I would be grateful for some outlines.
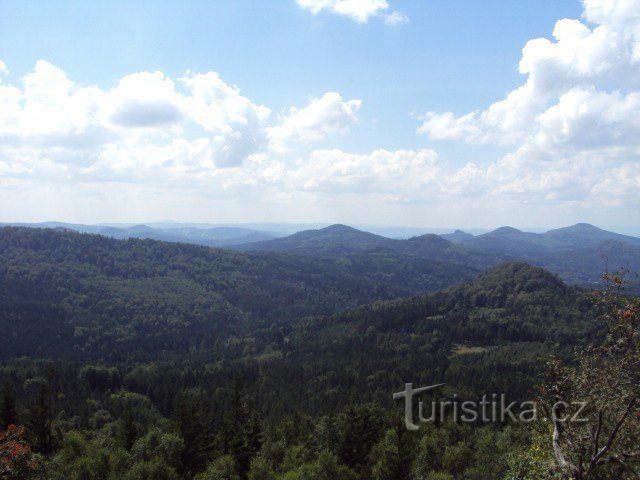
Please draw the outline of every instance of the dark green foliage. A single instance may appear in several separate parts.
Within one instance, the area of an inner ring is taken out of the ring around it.
[[[210,460],[215,448],[214,413],[208,403],[205,391],[193,389],[179,394],[175,411],[174,418],[177,425],[177,430],[184,442],[184,448],[181,461],[182,465],[182,471],[189,476],[201,471]]]
[[[16,407],[16,400],[11,385],[5,381],[0,400],[0,431],[5,430],[11,425],[17,424],[18,421]]]
[[[224,340],[231,335],[291,322],[309,315],[327,315],[365,303],[444,287],[470,277],[476,270],[440,262],[419,261],[393,253],[370,253],[347,258],[320,260],[283,254],[248,254],[189,245],[164,243],[150,240],[114,240],[99,236],[60,231],[9,227],[0,229],[0,327],[4,333],[0,338],[0,359],[24,355],[88,360],[92,358],[116,361],[130,359],[154,359],[167,354],[199,353],[209,359],[214,352],[226,358],[241,357],[251,351],[251,346]],[[102,388],[119,378],[96,368],[83,374],[92,376],[93,388]],[[276,336],[271,340],[277,344],[283,340]]]
[[[525,261],[546,268],[562,277],[566,282],[592,288],[598,286],[600,277],[606,269],[629,269],[636,272],[640,271],[640,239],[602,230],[589,224],[578,224],[573,226],[549,231],[541,234],[525,232],[509,227],[503,227],[482,235],[474,236],[458,231],[454,234],[440,236],[429,234],[402,240],[396,240],[361,231],[342,225],[335,225],[322,229],[299,232],[288,237],[241,245],[236,248],[247,251],[279,251],[319,257],[341,257],[363,252],[384,251],[420,259],[443,261],[449,264],[484,269],[505,261]],[[631,279],[626,287],[631,291],[640,292],[640,284],[637,279]]]
[[[236,469],[236,463],[233,456],[228,455],[224,455],[211,462],[204,471],[195,476],[195,480],[242,480]]]
[[[0,384],[7,385],[2,398],[3,418],[21,418],[25,423],[30,444],[46,455],[47,479],[122,479],[329,480],[505,479],[511,473],[547,465],[532,454],[523,463],[514,460],[539,451],[535,434],[520,425],[459,425],[444,421],[411,433],[404,428],[401,408],[391,397],[407,382],[422,385],[446,382],[441,396],[476,399],[486,392],[507,392],[511,400],[530,400],[550,351],[567,358],[576,346],[598,338],[589,297],[546,271],[523,263],[508,263],[487,271],[470,282],[438,292],[393,300],[399,292],[389,287],[408,264],[390,265],[404,254],[381,249],[322,260],[279,254],[248,254],[142,240],[116,241],[94,236],[32,230],[0,229],[0,268],[1,326],[10,334],[0,339],[5,362],[0,365]],[[412,241],[437,246],[442,240],[429,237]],[[16,357],[23,353],[54,358],[50,361]],[[364,278],[368,275],[393,278],[389,283]],[[425,275],[428,261],[414,271]]]
[[[27,427],[32,436],[32,442],[36,450],[44,455],[48,455],[51,451],[53,446],[52,409],[50,387],[49,385],[41,385],[35,403],[29,408],[27,416]]]

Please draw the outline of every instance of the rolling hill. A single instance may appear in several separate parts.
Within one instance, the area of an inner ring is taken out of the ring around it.
[[[348,226],[337,224],[322,229],[302,231],[287,237],[254,243],[249,243],[232,247],[242,251],[269,251],[286,252],[300,255],[316,257],[336,257],[358,253],[363,253],[381,249],[385,249],[399,254],[480,269],[483,269],[500,262],[500,258],[496,255],[473,251],[463,246],[456,245],[435,234],[422,235],[403,240],[392,239],[359,230]]]
[[[0,339],[0,355],[4,357],[18,355],[75,357],[157,355],[164,351],[211,350],[222,348],[221,339],[244,328],[283,323],[307,316],[328,314],[361,304],[439,289],[471,277],[477,273],[475,269],[404,256],[390,251],[379,251],[323,260],[274,252],[264,253],[246,253],[184,244],[135,239],[122,240],[61,230],[6,227],[0,229],[0,326],[4,334]]]
[[[285,390],[288,397],[304,401],[306,392],[315,392],[311,405],[318,409],[338,408],[348,391],[358,391],[365,398],[384,404],[390,404],[390,394],[406,382],[423,385],[444,382],[459,395],[479,395],[488,391],[508,392],[514,397],[528,398],[544,366],[542,358],[552,353],[569,354],[576,345],[593,338],[596,330],[591,311],[591,300],[584,291],[569,286],[548,271],[520,262],[501,264],[466,283],[437,292],[395,300],[377,302],[327,316],[307,318],[284,326],[278,331],[263,329],[244,332],[237,341],[253,347],[253,355],[236,357],[239,361],[264,363],[267,357],[272,369],[276,364],[285,379],[295,376],[300,381],[278,387]]]
[[[525,261],[557,273],[567,282],[583,286],[594,287],[600,283],[600,278],[606,270],[612,271],[626,269],[633,273],[640,273],[640,238],[609,232],[587,224],[578,224],[573,226],[540,233],[524,232],[511,227],[502,227],[488,233],[476,236],[459,231],[443,236],[429,234],[402,240],[392,239],[357,230],[343,225],[335,225],[321,229],[304,231],[287,237],[229,247],[244,251],[276,251],[316,257],[335,257],[380,249],[386,249],[405,256],[432,260],[482,270],[506,261]],[[628,287],[631,292],[640,292],[640,282],[631,275]]]
[[[37,228],[49,228],[96,234],[118,239],[138,238],[143,239],[150,239],[169,242],[177,242],[216,247],[263,241],[277,238],[285,235],[278,232],[257,230],[249,228],[220,226],[216,227],[197,227],[181,225],[163,225],[158,226],[138,225],[129,226],[72,224],[60,222],[43,222],[41,223],[30,223],[0,224],[0,227],[7,226]]]
[[[462,245],[482,251],[520,258],[527,256],[533,258],[537,255],[562,251],[573,251],[590,248],[596,248],[604,242],[613,241],[628,244],[640,248],[640,238],[615,233],[600,229],[590,224],[580,223],[575,225],[548,231],[544,233],[523,232],[511,227],[502,227],[488,233],[461,240]]]
[[[593,288],[600,284],[600,279],[605,271],[629,271],[628,280],[628,291],[635,293],[640,292],[640,283],[637,276],[640,272],[640,238],[618,234],[600,229],[592,225],[581,223],[572,226],[548,231],[540,234],[520,231],[509,227],[503,227],[488,233],[461,241],[460,245],[486,254],[500,255],[504,260],[523,260],[543,267],[559,275],[567,282]]]

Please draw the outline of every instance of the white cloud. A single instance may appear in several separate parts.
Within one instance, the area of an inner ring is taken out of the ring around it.
[[[203,74],[188,74],[177,82],[160,72],[137,72],[121,78],[113,89],[105,90],[92,86],[81,86],[69,79],[64,71],[44,60],[39,60],[31,72],[23,77],[21,87],[0,83],[0,146],[5,154],[11,144],[15,157],[47,159],[54,162],[73,163],[74,159],[83,164],[102,161],[105,151],[127,151],[168,144],[175,140],[196,141],[206,140],[212,163],[219,166],[238,165],[266,144],[265,135],[266,123],[270,116],[270,109],[253,103],[241,95],[239,89],[228,85],[214,72]],[[189,139],[183,137],[186,129],[192,132]],[[30,151],[27,156],[20,152]]]
[[[239,89],[234,86],[227,85],[215,71],[202,74],[189,73],[179,81],[186,86],[191,95],[184,100],[184,109],[193,120],[207,132],[224,132],[229,131],[229,127],[251,126],[255,127],[264,123],[269,117],[271,112],[269,108],[255,104],[249,99],[241,95]]]
[[[640,1],[586,2],[584,17],[589,24],[575,20],[559,20],[553,32],[554,40],[536,39],[525,44],[519,69],[526,77],[522,84],[485,109],[457,115],[451,112],[429,112],[421,117],[419,131],[431,138],[500,145],[509,153],[496,160],[472,157],[461,165],[449,162],[430,149],[385,149],[373,147],[364,153],[331,149],[330,140],[357,122],[361,100],[344,98],[336,92],[326,92],[303,107],[286,109],[282,115],[271,115],[271,109],[243,96],[239,88],[224,81],[216,72],[188,73],[176,80],[158,72],[139,72],[123,77],[110,90],[76,84],[63,70],[43,60],[17,84],[0,83],[0,215],[7,216],[22,204],[20,198],[54,199],[57,191],[66,192],[64,209],[76,199],[83,207],[90,197],[126,212],[138,207],[144,213],[155,207],[163,218],[171,216],[171,207],[201,208],[201,219],[228,217],[246,211],[282,212],[281,220],[327,220],[334,211],[337,218],[348,220],[347,214],[394,223],[404,223],[405,213],[416,223],[454,222],[454,213],[472,223],[491,223],[499,214],[502,223],[522,221],[523,215],[544,220],[572,212],[573,217],[607,208],[637,213],[640,189]],[[147,206],[151,197],[160,204],[156,207]],[[629,223],[622,213],[614,221]],[[34,212],[43,207],[33,200]],[[113,194],[120,187],[127,195]]]
[[[408,23],[410,22],[409,17],[405,14],[399,11],[393,11],[393,12],[384,16],[384,21],[386,25],[391,26],[397,26]]]
[[[376,150],[369,154],[354,154],[335,149],[314,151],[308,159],[298,161],[288,175],[290,188],[324,192],[332,194],[357,192],[367,194],[397,194],[414,198],[432,194],[440,172],[437,154],[432,150],[407,150],[389,151],[382,149]]]
[[[45,61],[40,60],[36,64],[33,71],[23,77],[23,89],[8,84],[0,85],[0,137],[16,142],[30,139],[44,142],[48,141],[61,142],[68,136],[81,136],[98,123],[98,108],[103,92],[95,88],[80,88],[66,76],[65,72]]]
[[[452,112],[437,113],[432,111],[418,117],[423,121],[422,125],[418,128],[418,133],[424,133],[428,134],[430,138],[438,140],[455,139],[465,138],[471,140],[477,138],[482,134],[477,119],[477,112],[473,112],[457,118]]]
[[[593,96],[604,90],[611,92],[640,89],[640,20],[637,13],[640,9],[640,1],[636,0],[586,0],[584,16],[588,20],[599,24],[593,29],[577,20],[563,19],[557,22],[553,32],[555,42],[544,38],[530,40],[524,47],[519,67],[520,73],[528,75],[525,83],[508,94],[506,98],[493,104],[484,111],[457,116],[450,112],[438,113],[430,112],[424,116],[424,122],[419,128],[419,133],[424,133],[435,139],[460,139],[471,143],[493,141],[508,143],[518,143],[536,134],[540,127],[541,115],[550,108],[556,109],[560,106],[559,99],[574,89],[591,89]]]
[[[202,179],[221,167],[236,167],[256,155],[265,155],[270,151],[286,152],[296,145],[306,145],[343,131],[357,120],[356,113],[361,104],[361,100],[345,100],[336,92],[328,92],[301,109],[291,108],[284,117],[272,118],[270,108],[255,103],[241,94],[238,87],[226,84],[216,72],[189,73],[175,81],[161,72],[139,72],[123,76],[112,89],[105,90],[92,86],[82,86],[69,79],[65,71],[41,59],[22,79],[22,86],[0,84],[0,146],[4,174],[59,179],[69,178],[90,180],[147,181],[177,174],[186,182],[188,175]]]
[[[408,18],[404,13],[396,11],[385,15],[385,13],[389,8],[389,3],[385,0],[296,0],[299,6],[310,11],[314,16],[324,10],[338,15],[345,16],[359,23],[367,23],[371,17],[383,16],[384,20],[387,25],[394,26],[408,22]]]
[[[638,185],[640,165],[637,159],[640,152],[640,0],[584,0],[584,18],[596,25],[592,27],[578,20],[562,19],[557,22],[553,31],[554,41],[542,38],[529,41],[523,49],[519,70],[528,77],[524,83],[484,110],[458,115],[451,112],[429,112],[419,117],[421,121],[418,132],[434,140],[459,140],[469,143],[494,143],[510,147],[513,153],[487,167],[483,175],[495,185],[494,194],[537,195],[539,199],[557,200],[564,199],[594,203],[602,200],[607,186],[612,187],[608,197],[627,197]],[[615,185],[624,171],[628,179]]]
[[[116,88],[109,92],[109,100],[106,108],[111,110],[108,115],[111,121],[118,126],[129,128],[146,127],[155,127],[177,123],[184,118],[180,105],[182,97],[176,90],[174,81],[157,71],[155,72],[141,72],[124,76],[119,82]]]
[[[362,103],[359,99],[344,101],[338,92],[327,92],[320,98],[312,99],[308,106],[301,109],[291,108],[279,125],[267,129],[267,134],[272,148],[278,151],[285,151],[289,143],[311,143],[322,139],[331,133],[342,132],[349,126],[357,122],[356,113]]]
[[[192,94],[185,99],[183,109],[191,119],[207,132],[213,133],[212,151],[216,164],[222,166],[230,166],[239,164],[252,154],[257,153],[264,140],[266,123],[271,113],[269,108],[255,104],[250,100],[240,94],[240,90],[236,87],[227,85],[216,72],[209,72],[205,74],[198,74],[190,73],[180,80]]]
[[[5,75],[7,75],[9,72],[7,67],[5,63],[0,59],[0,76]]]

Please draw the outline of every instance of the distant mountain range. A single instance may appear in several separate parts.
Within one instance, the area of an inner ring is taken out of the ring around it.
[[[430,234],[413,237],[406,240],[397,240],[366,232],[344,225],[337,224],[322,229],[302,231],[287,237],[260,242],[242,244],[230,248],[245,251],[269,251],[284,252],[307,256],[322,257],[332,257],[386,250],[398,254],[471,267],[478,269],[484,269],[499,262],[499,258],[492,254],[485,254],[476,252],[452,243],[438,235]]]
[[[453,242],[459,243],[486,251],[492,251],[503,254],[511,254],[517,256],[543,251],[571,250],[594,247],[604,241],[617,241],[631,244],[640,247],[640,238],[607,231],[586,223],[579,223],[572,226],[551,230],[544,233],[536,233],[524,232],[511,227],[502,227],[482,235],[474,236],[458,230],[452,234],[442,236]]]
[[[98,235],[82,234],[59,227],[44,229],[7,227],[0,229],[0,324],[5,335],[0,337],[0,356],[24,355],[81,357],[95,355],[116,359],[134,352],[141,357],[166,350],[202,349],[220,352],[229,348],[218,340],[245,330],[295,323],[309,316],[330,315],[365,304],[431,292],[467,281],[489,268],[511,260],[511,267],[499,268],[482,277],[482,288],[459,290],[445,301],[499,309],[509,298],[508,282],[516,281],[519,301],[526,302],[529,294],[543,284],[564,291],[560,281],[538,269],[513,262],[519,255],[531,264],[542,266],[573,284],[595,287],[603,270],[623,267],[640,272],[640,240],[582,224],[541,234],[530,234],[506,227],[454,243],[433,233],[399,241],[341,225],[297,233],[287,237],[244,244],[229,250],[138,238],[116,239]],[[110,235],[152,235],[160,230],[142,226],[104,232]],[[403,317],[391,313],[396,307],[390,304],[381,309],[392,322]],[[243,231],[217,231],[233,241]],[[238,346],[238,355],[250,350],[249,346]],[[638,292],[638,282],[629,284],[631,292]],[[42,334],[37,340],[30,334],[38,329]],[[549,296],[549,308],[559,302]],[[143,337],[145,347],[141,351],[137,345]],[[398,312],[409,309],[401,303]]]
[[[480,271],[506,261],[523,261],[549,269],[568,283],[592,287],[598,284],[604,271],[627,269],[635,274],[640,273],[640,238],[607,231],[586,223],[582,223],[541,233],[526,232],[507,226],[485,233],[477,235],[460,230],[440,235],[426,234],[403,239],[391,238],[340,224],[300,231],[287,236],[280,231],[262,230],[240,226],[221,226],[202,224],[159,223],[148,225],[89,225],[47,222],[34,224],[11,224],[17,226],[52,228],[98,234],[117,239],[135,238],[184,243],[246,251],[279,252],[305,256],[337,259],[348,257],[352,268],[375,275],[393,275],[397,284],[414,293],[424,287],[443,286],[444,279],[452,277],[463,280]],[[420,259],[419,272],[428,272],[428,276],[419,280],[412,274],[400,275],[418,264],[416,259]],[[434,272],[443,272],[448,269],[457,273],[435,282]],[[628,286],[633,291],[640,291],[640,282],[632,276]],[[284,232],[285,224],[267,224],[273,227],[281,226]],[[388,233],[393,234],[401,232],[392,229]],[[258,228],[261,224],[247,224]],[[396,262],[391,269],[390,262]]]
[[[242,251],[276,251],[316,257],[334,257],[385,249],[404,255],[481,269],[506,261],[524,261],[546,268],[559,275],[567,282],[584,286],[593,286],[600,283],[600,278],[605,271],[627,269],[634,274],[640,273],[640,238],[609,232],[588,224],[580,223],[575,225],[542,233],[523,232],[511,227],[502,227],[488,233],[475,236],[459,230],[451,234],[439,235],[429,234],[402,240],[391,239],[342,225],[334,225],[322,229],[299,232],[287,237],[239,245],[231,247]],[[629,286],[632,290],[638,289],[638,280],[631,276]]]
[[[37,228],[54,228],[63,229],[86,233],[98,234],[117,239],[137,238],[173,242],[179,242],[212,247],[222,247],[269,240],[284,236],[284,233],[273,231],[265,231],[242,227],[218,226],[211,227],[205,226],[189,226],[181,224],[161,224],[152,226],[144,225],[124,226],[116,225],[94,225],[74,224],[59,222],[44,222],[42,223],[10,223],[0,224],[0,226],[13,226]]]

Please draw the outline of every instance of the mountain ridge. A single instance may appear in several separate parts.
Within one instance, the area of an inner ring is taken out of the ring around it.
[[[157,353],[165,349],[216,348],[216,334],[230,334],[246,325],[276,324],[311,315],[323,315],[368,302],[396,298],[445,287],[477,275],[475,269],[402,256],[394,252],[364,252],[341,258],[317,259],[277,252],[238,252],[232,250],[144,239],[114,239],[99,235],[52,229],[0,227],[0,302],[4,307],[0,312],[0,355],[23,351],[24,342],[30,343],[29,332],[38,329],[47,332],[58,327],[58,335],[49,335],[29,353],[44,355],[65,350],[71,356],[94,355],[123,355],[128,349],[141,354],[134,339],[143,335],[149,352]]]
[[[242,251],[276,251],[315,257],[335,257],[381,249],[389,249],[399,254],[476,268],[482,270],[506,261],[524,261],[548,269],[570,283],[590,287],[598,283],[600,276],[607,270],[627,269],[636,273],[640,272],[640,238],[609,232],[589,224],[581,223],[542,233],[525,232],[511,227],[502,227],[481,235],[457,234],[458,241],[451,241],[442,235],[428,234],[412,237],[405,240],[391,239],[355,229],[344,225],[335,225],[315,230],[308,230],[283,238],[228,247]],[[631,292],[640,291],[640,281],[632,280],[629,286]]]

